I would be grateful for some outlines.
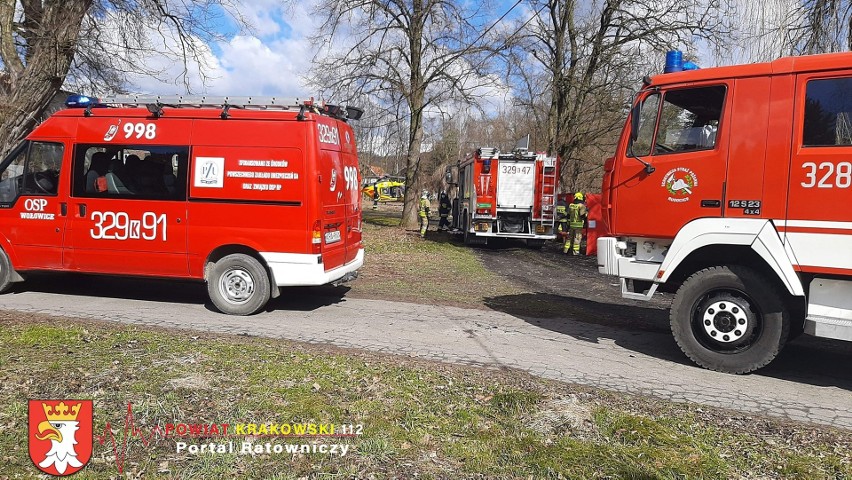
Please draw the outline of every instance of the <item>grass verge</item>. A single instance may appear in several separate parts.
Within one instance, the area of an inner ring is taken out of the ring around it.
[[[400,226],[400,212],[391,209],[398,205],[382,205],[379,211],[365,210],[363,229],[366,259],[364,267],[360,270],[358,280],[349,285],[353,288],[347,295],[374,298],[381,298],[418,303],[441,304],[481,308],[486,297],[519,294],[520,290],[505,279],[484,267],[471,249],[458,242],[451,242],[449,234],[436,232],[433,225],[425,240],[420,238],[418,232],[407,230]]]
[[[128,402],[133,404],[135,424],[144,431],[170,423],[266,423],[302,422],[364,425],[362,435],[341,439],[256,438],[253,443],[342,443],[351,448],[346,456],[318,454],[190,454],[176,452],[176,440],[200,444],[225,440],[156,438],[147,447],[137,438],[129,438],[123,474],[119,476],[110,446],[95,444],[93,462],[74,478],[141,477],[220,478],[226,475],[242,478],[737,478],[850,478],[852,474],[850,432],[764,419],[731,412],[694,407],[552,383],[514,372],[450,366],[273,340],[157,330],[0,312],[0,452],[0,478],[38,476],[27,454],[27,398],[92,398],[95,402],[95,433],[102,434],[108,421],[120,441]]]

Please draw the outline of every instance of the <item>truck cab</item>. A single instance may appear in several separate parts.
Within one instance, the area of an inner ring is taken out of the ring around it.
[[[770,363],[788,340],[801,333],[852,341],[852,216],[846,207],[852,195],[852,53],[783,58],[769,63],[681,71],[667,67],[667,73],[646,79],[634,102],[613,157],[605,162],[602,201],[606,236],[598,239],[599,272],[619,277],[624,298],[650,299],[659,288],[676,291],[670,315],[673,334],[685,354],[702,367],[733,373],[747,373]]]

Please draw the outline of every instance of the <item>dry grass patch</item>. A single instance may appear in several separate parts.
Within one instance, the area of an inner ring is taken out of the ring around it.
[[[31,398],[93,398],[95,403],[95,431],[101,433],[109,421],[120,440],[127,404],[132,403],[137,426],[148,429],[171,422],[227,423],[252,422],[323,422],[364,425],[363,436],[319,441],[344,443],[353,449],[345,456],[315,454],[195,455],[176,452],[176,438],[158,439],[146,447],[137,439],[129,439],[125,477],[224,478],[549,478],[850,478],[852,443],[849,432],[792,423],[549,382],[520,373],[453,366],[277,340],[179,332],[0,312],[0,447],[4,460],[0,465],[0,478],[37,477],[27,453],[26,399]],[[93,462],[74,478],[119,478],[110,448],[96,444]]]

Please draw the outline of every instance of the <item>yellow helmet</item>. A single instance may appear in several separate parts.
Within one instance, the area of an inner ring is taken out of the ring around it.
[[[576,194],[575,192],[574,199],[577,200],[584,200],[584,194],[581,192],[577,192]]]

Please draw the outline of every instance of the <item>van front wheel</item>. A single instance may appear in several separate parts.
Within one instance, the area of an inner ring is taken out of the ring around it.
[[[253,257],[243,254],[232,254],[224,257],[213,265],[207,280],[208,293],[211,300],[218,310],[224,313],[234,315],[250,315],[263,308],[270,299],[271,291],[269,276],[263,266]]]
[[[8,257],[5,253],[3,249],[0,249],[0,293],[6,292],[11,287],[12,283],[12,270],[11,263]]]

